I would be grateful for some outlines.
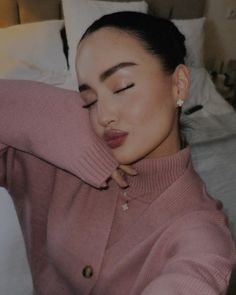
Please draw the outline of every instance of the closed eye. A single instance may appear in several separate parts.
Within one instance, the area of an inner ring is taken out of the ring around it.
[[[114,94],[117,94],[126,90],[133,87],[133,86],[136,84],[132,83],[123,88],[119,89],[114,92]]]
[[[83,108],[89,108],[98,101],[96,100],[93,101],[85,105],[83,105]]]
[[[114,92],[114,94],[117,94],[122,92],[128,89],[133,87],[133,86],[136,84],[132,83],[123,88],[119,89]],[[83,106],[83,108],[89,109],[87,108],[89,108],[97,102],[97,100],[95,100]]]

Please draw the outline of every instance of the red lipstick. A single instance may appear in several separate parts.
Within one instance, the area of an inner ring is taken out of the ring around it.
[[[128,132],[126,132],[116,129],[110,129],[105,131],[103,137],[105,141],[110,148],[114,149],[122,145],[124,142],[128,134]]]

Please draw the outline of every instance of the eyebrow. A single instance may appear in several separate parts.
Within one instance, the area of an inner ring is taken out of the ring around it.
[[[101,73],[99,78],[100,82],[103,82],[112,75],[119,70],[123,68],[132,66],[136,66],[137,64],[133,62],[122,62],[120,63],[115,65],[106,70],[102,73]],[[81,92],[90,89],[90,88],[87,84],[83,84],[79,86],[79,91]]]

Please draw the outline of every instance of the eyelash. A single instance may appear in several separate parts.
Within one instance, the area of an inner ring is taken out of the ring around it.
[[[136,84],[132,83],[130,84],[125,87],[118,90],[112,93],[117,94],[118,94],[130,88],[131,88]],[[97,102],[97,100],[94,100],[94,101],[83,106],[83,108],[87,108],[87,109],[91,107],[91,106]]]
[[[84,108],[88,109],[89,108],[98,101],[96,100],[94,100],[94,101],[85,105],[83,105],[83,109]]]
[[[134,83],[132,83],[130,84],[125,87],[118,90],[113,93],[116,94],[117,94],[128,89],[133,87],[134,85]]]

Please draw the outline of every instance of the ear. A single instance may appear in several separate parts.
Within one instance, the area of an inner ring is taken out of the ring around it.
[[[186,66],[182,64],[179,64],[172,75],[172,85],[173,96],[176,103],[178,99],[184,100],[187,98],[189,90],[189,86],[190,82],[189,72]]]

